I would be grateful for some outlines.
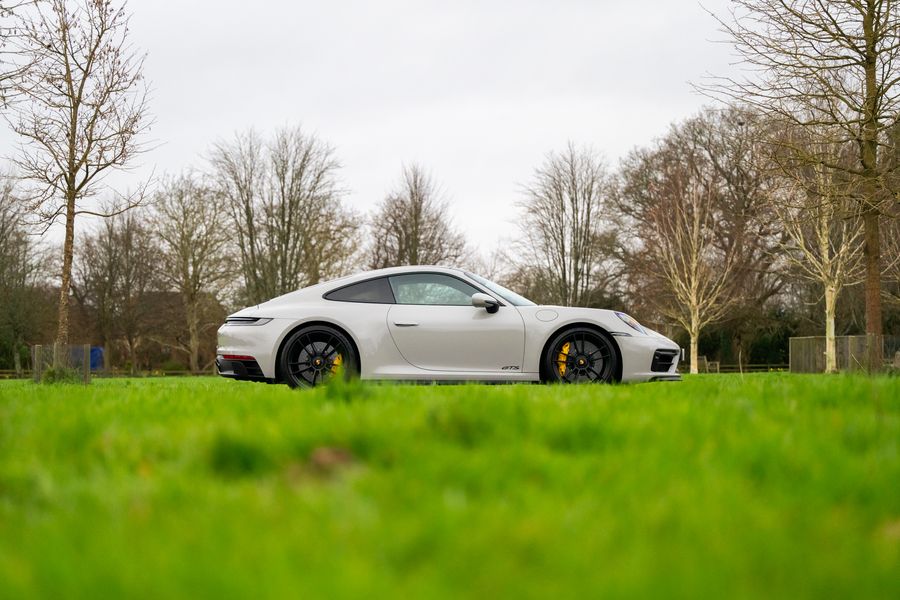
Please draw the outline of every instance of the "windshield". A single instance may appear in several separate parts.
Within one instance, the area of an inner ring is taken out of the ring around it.
[[[500,297],[504,300],[515,306],[535,306],[535,303],[512,291],[496,283],[469,272],[466,272],[466,275],[475,281],[481,284]]]

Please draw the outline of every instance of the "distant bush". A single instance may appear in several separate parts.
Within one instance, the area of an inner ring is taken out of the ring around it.
[[[65,367],[50,367],[42,372],[41,382],[47,384],[78,384],[83,383],[82,375],[78,370]]]
[[[175,360],[169,359],[162,364],[159,370],[164,371],[188,371],[189,369],[186,365],[179,361]]]

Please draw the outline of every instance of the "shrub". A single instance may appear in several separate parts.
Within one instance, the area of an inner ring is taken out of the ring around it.
[[[181,362],[173,359],[169,359],[162,364],[159,370],[163,372],[172,371],[187,371],[189,370],[188,366]]]
[[[64,367],[50,367],[42,372],[41,382],[47,384],[78,384],[83,383],[83,378],[81,372],[75,369]]]

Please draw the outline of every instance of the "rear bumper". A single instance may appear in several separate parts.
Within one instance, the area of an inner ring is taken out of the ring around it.
[[[219,375],[229,378],[238,380],[259,381],[268,381],[256,360],[250,358],[238,360],[224,358],[221,354],[216,357],[216,364]]]
[[[217,359],[221,361],[224,355],[247,355],[254,359],[262,374],[263,379],[271,380],[276,378],[275,362],[277,349],[282,335],[286,331],[284,319],[275,318],[266,324],[259,326],[238,325],[226,323],[219,328],[217,339]],[[222,365],[229,374],[234,372],[229,365]],[[251,374],[251,379],[258,380],[256,376]],[[233,375],[227,375],[221,373],[225,376],[234,377]]]

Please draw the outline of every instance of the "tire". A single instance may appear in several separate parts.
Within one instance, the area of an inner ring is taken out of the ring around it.
[[[542,359],[544,378],[545,382],[572,383],[614,383],[617,378],[619,358],[614,342],[610,336],[591,328],[576,327],[562,331],[556,335],[548,346]]]
[[[285,343],[279,359],[280,371],[285,382],[291,387],[311,388],[331,380],[337,373],[342,373],[346,380],[358,374],[358,358],[353,346],[344,334],[332,327],[315,325],[303,328],[291,334]]]

